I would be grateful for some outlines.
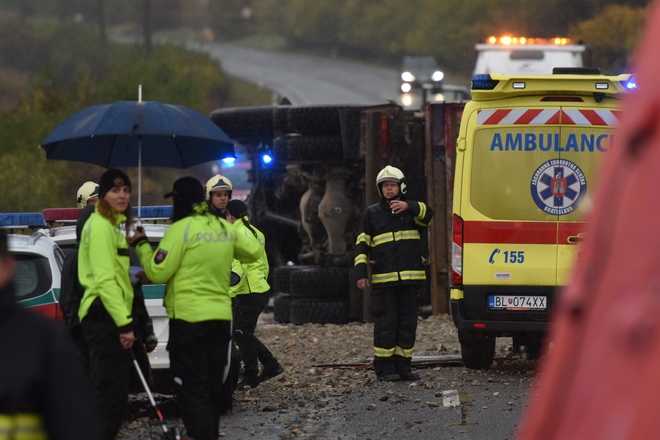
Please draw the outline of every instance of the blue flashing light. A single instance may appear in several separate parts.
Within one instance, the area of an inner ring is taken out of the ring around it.
[[[500,80],[493,80],[489,74],[478,74],[473,77],[471,85],[471,90],[493,90],[498,84]]]
[[[269,154],[263,154],[262,157],[262,162],[265,164],[269,164],[271,163],[273,159],[271,155]]]
[[[633,76],[631,76],[627,81],[623,81],[623,87],[630,91],[637,90],[636,78]]]
[[[222,161],[225,164],[231,166],[233,166],[236,160],[236,158],[232,157],[225,157],[227,158],[223,158]]]
[[[0,228],[23,228],[46,227],[46,223],[42,213],[34,212],[28,212],[24,213],[14,213],[0,214]]]
[[[172,206],[142,206],[141,211],[142,211],[141,220],[156,219],[168,219],[172,218],[173,212]],[[138,207],[133,207],[133,215],[138,218]]]

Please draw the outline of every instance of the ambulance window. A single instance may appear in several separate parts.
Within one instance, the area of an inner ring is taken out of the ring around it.
[[[473,207],[486,216],[494,219],[548,221],[556,220],[556,216],[543,211],[534,201],[531,190],[531,184],[537,169],[546,162],[558,158],[551,145],[559,139],[559,128],[541,125],[537,126],[526,125],[518,127],[512,126],[503,126],[496,128],[486,128],[476,131],[472,155],[472,163],[470,187],[470,200]]]
[[[510,53],[510,59],[515,60],[544,60],[544,52],[536,50],[515,50]]]

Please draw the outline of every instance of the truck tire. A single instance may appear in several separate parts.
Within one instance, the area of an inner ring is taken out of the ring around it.
[[[260,107],[230,108],[223,108],[214,110],[210,115],[210,119],[217,125],[233,140],[237,140],[256,142],[271,142],[273,137],[273,106],[262,106]]]
[[[320,324],[347,324],[349,317],[349,305],[348,301],[332,301],[294,297],[291,302],[291,323],[298,325],[309,323]]]
[[[304,265],[283,265],[275,268],[273,272],[273,291],[281,293],[290,293],[290,279],[291,273],[298,270],[310,268],[310,266]]]
[[[461,345],[461,353],[464,365],[467,368],[480,370],[490,368],[494,360],[496,337],[490,333],[482,332],[475,332],[459,331],[459,341]]]
[[[288,294],[284,294],[280,293],[275,296],[274,301],[274,318],[275,322],[282,323],[290,323],[290,316],[291,296]]]
[[[349,109],[356,106],[340,105],[328,105],[326,106],[312,106],[290,107],[287,112],[288,121],[287,128],[287,133],[298,133],[303,135],[322,136],[340,136],[341,132],[340,115],[341,110]]]
[[[297,137],[287,137],[285,142],[287,146],[287,160],[293,162],[324,162],[343,159],[343,150],[342,141],[340,136],[299,136]]]
[[[347,299],[349,295],[348,274],[348,268],[344,267],[313,267],[292,272],[290,279],[290,292],[292,296],[296,298],[319,299]]]
[[[273,145],[272,149],[273,157],[276,161],[284,163],[288,161],[287,150],[287,137],[278,137],[273,140]]]

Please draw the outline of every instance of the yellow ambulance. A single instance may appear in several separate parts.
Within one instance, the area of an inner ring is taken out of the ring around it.
[[[621,97],[636,87],[632,75],[602,76],[597,68],[554,69],[553,75],[513,75],[489,74],[475,75],[472,82],[472,100],[465,105],[457,143],[453,201],[451,313],[459,335],[465,367],[477,369],[489,368],[493,362],[496,337],[513,337],[513,347],[537,356],[555,302],[557,289],[564,284],[571,269],[579,260],[577,245],[584,236],[585,226],[584,220],[596,182],[598,166],[608,152],[620,117]]]

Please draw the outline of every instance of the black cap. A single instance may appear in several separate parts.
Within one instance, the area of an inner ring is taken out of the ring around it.
[[[98,193],[99,198],[103,198],[106,193],[115,187],[127,186],[132,189],[131,181],[126,174],[122,171],[118,169],[108,169],[101,177],[99,184]]]
[[[173,197],[177,199],[187,200],[192,203],[201,203],[205,198],[204,188],[201,182],[197,179],[188,175],[187,177],[183,177],[174,182],[172,191],[164,195],[164,198],[169,198]]]
[[[236,199],[229,201],[226,207],[226,209],[233,217],[237,218],[241,218],[241,214],[247,213],[248,209],[246,204],[243,201]]]

